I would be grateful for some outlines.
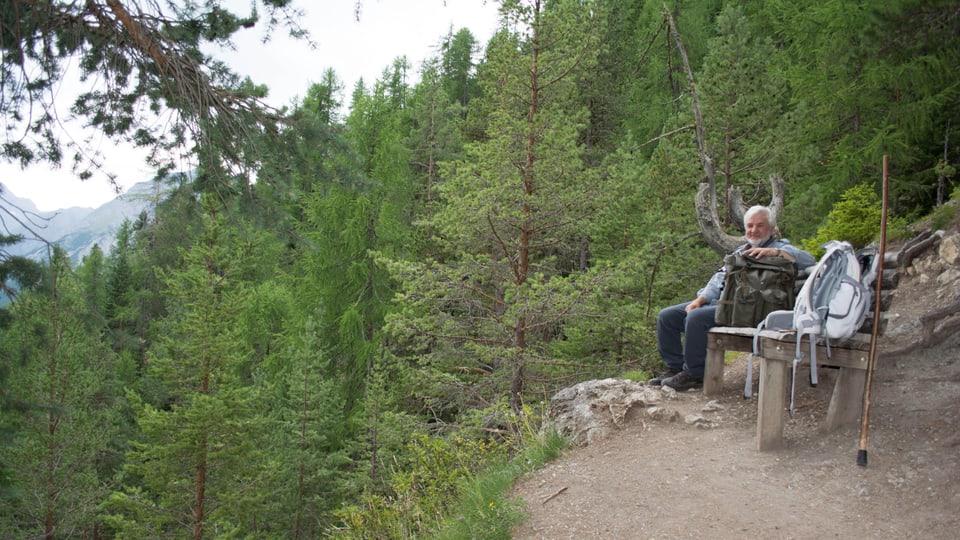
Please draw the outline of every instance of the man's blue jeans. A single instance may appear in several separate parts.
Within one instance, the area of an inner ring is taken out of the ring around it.
[[[694,378],[702,379],[704,374],[708,332],[715,324],[716,305],[708,305],[695,309],[688,314],[685,309],[690,302],[667,307],[660,311],[657,321],[657,331],[658,349],[668,368],[678,371],[682,370]]]

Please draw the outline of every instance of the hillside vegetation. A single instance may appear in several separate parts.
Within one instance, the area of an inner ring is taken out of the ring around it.
[[[140,218],[123,224],[111,249],[94,249],[76,265],[59,249],[37,269],[0,251],[0,277],[24,286],[0,319],[0,537],[93,538],[382,538],[507,536],[517,509],[493,501],[521,471],[549,459],[563,442],[539,439],[540,416],[553,393],[574,382],[617,375],[639,377],[660,366],[653,329],[659,308],[691,297],[721,262],[701,231],[695,201],[710,176],[718,229],[738,236],[738,204],[772,204],[777,177],[784,180],[778,232],[797,244],[814,245],[827,236],[867,243],[878,239],[883,155],[890,156],[889,238],[913,236],[908,224],[922,217],[949,224],[960,133],[960,4],[945,0],[742,2],[727,1],[501,0],[502,28],[485,44],[463,29],[438,37],[438,54],[414,74],[409,58],[397,58],[377,80],[345,91],[334,72],[312,73],[303,100],[239,138],[213,105],[195,121],[199,171],[189,177],[158,170],[166,196]],[[244,23],[217,13],[156,34],[183,37],[184,47]],[[87,65],[127,65],[98,47]],[[106,130],[130,127],[124,120],[98,116]],[[7,144],[2,155],[28,158],[29,150]],[[245,82],[234,89],[247,98],[263,91]],[[120,89],[158,95],[127,80]]]

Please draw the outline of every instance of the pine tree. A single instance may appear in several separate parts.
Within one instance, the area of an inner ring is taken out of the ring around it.
[[[188,146],[190,141],[202,142],[192,149],[211,164],[242,163],[244,142],[261,127],[275,125],[279,116],[269,113],[261,101],[267,89],[241,78],[210,56],[207,49],[227,43],[236,32],[258,25],[266,40],[278,25],[287,28],[295,39],[306,35],[296,22],[300,13],[286,0],[264,0],[253,3],[247,13],[237,14],[227,1],[174,4],[93,0],[81,4],[65,1],[37,2],[14,0],[7,2],[0,23],[0,95],[0,112],[9,123],[0,148],[0,156],[24,164],[41,161],[60,166],[66,156],[83,179],[103,169],[98,150],[68,144],[57,110],[57,101],[69,99],[72,114],[110,139],[159,150]],[[71,85],[59,86],[68,72],[69,65],[90,85],[70,96]],[[159,162],[166,153],[157,150],[152,157]],[[173,168],[173,159],[166,159],[162,169]],[[29,132],[36,136],[24,137],[11,134]],[[157,121],[159,115],[170,121]]]
[[[123,535],[145,537],[174,535],[198,539],[215,534],[256,534],[260,503],[270,495],[257,489],[265,472],[264,437],[268,437],[258,390],[244,376],[250,351],[240,333],[242,328],[237,319],[246,288],[238,270],[246,254],[239,249],[243,247],[225,226],[217,204],[207,198],[203,203],[206,211],[201,239],[183,254],[184,267],[158,271],[168,299],[166,315],[155,323],[156,340],[148,350],[145,376],[161,387],[161,402],[146,401],[154,397],[130,393],[142,437],[127,456],[125,488],[111,497],[109,523]]]
[[[286,511],[284,515],[285,527],[276,531],[290,538],[318,538],[336,524],[335,511],[346,503],[352,502],[351,489],[364,484],[363,477],[368,468],[363,464],[355,462],[360,438],[350,437],[357,415],[344,416],[346,392],[330,363],[329,347],[320,340],[322,310],[318,309],[315,316],[308,317],[304,326],[283,356],[284,362],[277,378],[283,382],[277,386],[282,392],[280,402],[284,410],[278,433],[283,433],[282,444],[276,445],[276,456],[282,456],[278,478],[285,479],[277,489]]]
[[[393,329],[410,340],[409,347],[422,352],[426,379],[435,385],[424,389],[430,410],[444,419],[454,411],[486,406],[505,399],[517,410],[523,402],[528,367],[544,361],[545,346],[563,320],[577,309],[580,295],[574,275],[581,272],[582,228],[596,201],[596,176],[583,163],[579,137],[587,119],[585,107],[578,98],[575,73],[587,72],[595,59],[595,35],[586,30],[596,25],[589,8],[575,2],[542,3],[535,1],[505,3],[503,12],[517,20],[521,34],[499,33],[489,48],[484,74],[483,110],[490,112],[485,140],[466,145],[464,158],[450,164],[440,191],[444,205],[429,222],[443,251],[424,263],[398,263],[393,267],[404,284],[405,312],[393,320]]]

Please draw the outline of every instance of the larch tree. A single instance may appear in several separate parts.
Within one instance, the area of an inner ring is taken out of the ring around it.
[[[480,96],[480,90],[476,75],[476,64],[475,59],[479,46],[473,34],[467,28],[463,28],[454,33],[450,33],[442,40],[439,70],[441,74],[443,87],[447,95],[463,107],[464,112],[471,99]]]
[[[324,377],[336,381],[343,408],[343,420],[338,440],[330,440],[331,447],[355,450],[360,446],[369,474],[374,477],[381,461],[377,453],[379,432],[368,415],[369,403],[383,397],[368,394],[381,341],[381,327],[395,290],[388,273],[375,263],[374,252],[393,254],[404,250],[408,243],[415,186],[411,169],[411,155],[405,144],[412,126],[406,106],[410,90],[407,81],[409,65],[404,57],[394,61],[374,84],[370,93],[358,89],[346,124],[350,142],[358,157],[356,177],[367,179],[362,186],[334,184],[305,198],[300,232],[312,248],[301,260],[302,289],[298,296],[304,312],[313,315],[314,310],[322,309],[323,318],[317,322],[319,335],[328,356],[323,369]]]

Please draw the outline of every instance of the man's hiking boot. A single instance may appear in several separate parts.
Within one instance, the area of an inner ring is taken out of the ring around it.
[[[682,370],[676,370],[668,368],[668,369],[657,376],[648,380],[646,383],[649,386],[660,386],[663,381],[680,373],[682,373]]]
[[[661,385],[670,387],[679,392],[702,387],[702,379],[694,378],[685,372],[681,372],[673,376],[662,380],[661,381]]]

